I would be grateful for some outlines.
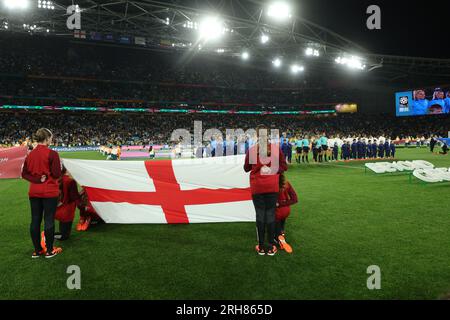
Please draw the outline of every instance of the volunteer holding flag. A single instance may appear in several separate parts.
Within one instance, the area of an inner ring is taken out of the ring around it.
[[[246,155],[244,167],[244,172],[250,172],[250,187],[254,206],[256,213],[256,223],[258,242],[256,250],[259,255],[263,255],[267,254],[273,256],[277,251],[275,236],[275,213],[279,190],[279,175],[288,169],[284,155],[280,151],[280,146],[274,143],[270,143],[267,138],[267,129],[261,126],[256,129],[259,134],[258,144],[249,149]],[[265,248],[265,236],[267,230],[268,236],[268,249]]]
[[[31,210],[31,218],[30,233],[35,250],[31,258],[37,258],[45,254],[45,258],[50,258],[62,252],[61,248],[53,247],[54,237],[54,219],[58,202],[59,193],[60,193],[58,180],[61,176],[61,167],[59,155],[48,147],[52,142],[53,136],[50,129],[42,128],[36,131],[35,138],[37,144],[35,148],[30,152],[25,160],[22,171],[22,177],[30,182],[29,195]],[[40,241],[40,226],[44,216],[44,227],[47,250],[42,249]]]

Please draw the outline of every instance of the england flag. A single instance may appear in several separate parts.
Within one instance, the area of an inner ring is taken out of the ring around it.
[[[145,223],[162,224],[212,223],[219,222],[255,222],[255,211],[249,186],[249,174],[244,172],[243,167],[245,155],[199,159],[163,160],[159,161],[105,161],[64,159],[63,162],[68,171],[77,182],[86,189],[90,201],[101,218],[108,223],[133,224]]]

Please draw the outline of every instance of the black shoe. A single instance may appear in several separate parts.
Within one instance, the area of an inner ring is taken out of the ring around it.
[[[258,245],[255,247],[257,253],[259,254],[257,255],[265,255],[266,253],[265,249],[261,247]]]
[[[52,258],[57,255],[61,253],[62,251],[62,249],[57,247],[53,247],[55,248],[50,252],[48,252],[45,254],[45,258]]]
[[[267,253],[267,255],[272,256],[274,256],[278,250],[276,246],[274,245],[273,244],[272,249],[269,249]]]
[[[46,252],[43,248],[41,251],[37,251],[33,252],[32,257],[34,259],[39,258],[41,256],[45,255]]]

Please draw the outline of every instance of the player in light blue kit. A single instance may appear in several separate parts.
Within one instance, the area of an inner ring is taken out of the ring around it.
[[[309,159],[310,143],[308,139],[308,136],[305,136],[302,141],[302,162],[304,162],[309,163]]]
[[[444,98],[445,104],[445,113],[450,113],[450,91],[447,91],[446,96],[445,100]]]
[[[424,97],[426,97],[425,92],[426,91],[419,89],[421,90],[415,90],[413,93],[414,100],[412,106],[412,115],[426,115],[428,112],[429,100]]]
[[[327,158],[328,152],[328,139],[326,136],[325,132],[324,132],[320,139],[321,146],[322,150],[321,155],[319,155],[319,162],[326,161],[324,162],[328,162],[328,156]]]
[[[446,109],[444,98],[445,96],[444,91],[440,88],[436,88],[433,94],[433,100],[429,101],[428,108],[428,113],[431,114],[435,114],[444,113]]]

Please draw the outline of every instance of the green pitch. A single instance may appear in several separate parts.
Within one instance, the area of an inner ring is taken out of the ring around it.
[[[273,299],[437,299],[450,294],[450,184],[423,185],[414,178],[410,184],[406,175],[385,175],[365,174],[363,163],[290,165],[288,177],[299,195],[300,202],[295,206],[287,224],[287,238],[294,248],[292,256],[282,252],[273,257],[256,255],[254,251],[256,234],[254,223],[183,225],[101,225],[83,233],[74,231],[71,239],[63,243],[63,254],[52,259],[31,259],[32,248],[29,236],[29,210],[26,182],[19,180],[0,181],[0,299]],[[450,157],[433,155],[424,149],[400,149],[397,155],[402,160],[424,159],[436,165],[450,167]],[[66,288],[67,268],[70,264],[81,267],[81,290],[70,290]],[[365,284],[369,275],[366,271],[371,264],[381,268],[381,290],[368,290]],[[104,159],[100,154],[93,152],[62,154],[62,157],[93,159]]]

